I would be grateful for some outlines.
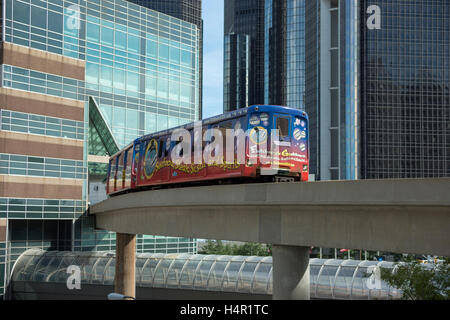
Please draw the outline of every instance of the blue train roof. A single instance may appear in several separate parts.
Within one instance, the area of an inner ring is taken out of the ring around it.
[[[266,112],[285,113],[287,112],[296,115],[302,116],[308,119],[308,117],[307,113],[303,110],[301,110],[289,107],[284,106],[272,105],[252,105],[245,109],[248,109],[248,112],[252,112],[256,111],[261,112]],[[258,108],[258,110],[255,109]]]
[[[202,125],[206,125],[238,117],[246,115],[247,113],[258,112],[262,112],[289,113],[295,115],[301,116],[308,119],[307,113],[305,111],[293,108],[283,106],[269,105],[253,105],[248,107],[229,112],[201,120]],[[145,140],[151,137],[155,137],[168,134],[175,129],[189,129],[194,127],[195,121],[187,124],[175,127],[145,135],[134,140],[136,141]]]

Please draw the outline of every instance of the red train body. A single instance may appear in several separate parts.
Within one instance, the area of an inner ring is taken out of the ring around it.
[[[110,158],[107,182],[107,194],[112,195],[124,192],[135,191],[146,188],[172,184],[177,184],[216,180],[242,179],[258,181],[267,181],[267,175],[287,177],[299,181],[307,181],[309,168],[308,119],[306,113],[300,110],[277,106],[253,106],[204,120],[201,125],[202,137],[209,128],[217,129],[223,132],[225,138],[225,129],[241,129],[247,133],[245,137],[240,143],[245,143],[244,161],[239,161],[237,150],[239,141],[233,141],[233,147],[234,161],[213,162],[209,164],[204,161],[203,154],[208,142],[202,141],[201,150],[193,148],[197,143],[194,131],[194,123],[140,137]],[[184,129],[190,133],[192,146],[191,163],[179,163],[172,159],[172,152],[177,143],[171,140],[172,132],[176,129]],[[277,147],[277,162],[270,161],[274,153],[274,142]],[[276,139],[270,134],[272,129],[278,129]],[[203,161],[194,164],[196,153]],[[223,142],[224,149],[223,153],[225,156],[227,144]],[[261,152],[266,152],[266,160],[261,156]]]

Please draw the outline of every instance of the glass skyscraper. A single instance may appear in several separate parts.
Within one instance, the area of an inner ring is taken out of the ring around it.
[[[358,0],[348,0],[342,1],[326,0],[324,1],[309,1],[306,6],[305,49],[306,58],[305,75],[306,79],[305,92],[305,108],[310,117],[310,163],[311,173],[315,174],[316,180],[342,179],[360,179],[360,158],[361,154],[360,125],[360,41],[360,5]]]
[[[223,94],[225,112],[232,111],[244,107],[249,106],[250,96],[250,68],[252,59],[251,58],[251,43],[250,36],[245,34],[226,34],[224,38],[224,96]]]
[[[225,0],[224,5],[224,112],[231,111],[251,105],[264,103],[264,0]]]
[[[88,203],[101,200],[104,195],[102,180],[105,176],[108,156],[141,135],[199,119],[199,30],[196,25],[122,0],[63,0],[34,1],[2,0],[2,44],[0,126],[0,290],[2,290],[11,266],[20,253],[31,247],[55,250],[101,251],[115,249],[115,233],[94,230],[93,218],[85,213]],[[195,239],[142,236],[137,238],[137,251],[142,252],[197,252]]]
[[[264,76],[264,104],[284,105],[290,107],[304,110],[305,79],[305,1],[301,0],[289,0],[285,1],[265,0],[265,23],[264,27],[265,33]]]
[[[199,95],[198,93],[199,101],[199,119],[202,119],[202,109],[203,111],[202,102],[203,66],[203,31],[202,8],[202,0],[126,0],[156,11],[166,14],[193,24],[197,25],[198,31],[199,65],[198,71],[199,73]]]
[[[267,104],[284,105],[299,109],[304,109],[305,91],[305,0],[297,0],[278,1],[273,0],[225,0],[224,33],[225,31],[224,54],[224,112],[254,104]],[[250,55],[243,54],[242,46],[245,39],[231,35],[250,36]],[[243,65],[249,65],[248,78],[243,77]],[[246,56],[251,61],[244,61]],[[249,99],[241,98],[245,96]]]
[[[335,179],[441,177],[450,175],[449,134],[450,105],[449,100],[449,30],[450,18],[448,1],[396,1],[319,0],[306,3],[306,60],[306,110],[310,116],[311,158],[311,170],[320,180]]]
[[[391,1],[380,0],[376,1],[361,1],[361,16],[364,23],[374,14],[366,12],[368,7],[375,5],[381,9],[381,25],[379,29],[370,29],[361,22],[361,102],[362,106],[361,127],[363,147],[361,153],[361,178],[410,178],[450,176],[450,40],[450,1],[438,0]]]

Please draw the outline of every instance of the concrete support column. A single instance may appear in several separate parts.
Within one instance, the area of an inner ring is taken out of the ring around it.
[[[116,254],[115,277],[115,292],[122,294],[126,296],[135,297],[136,286],[135,279],[136,248],[136,235],[130,234],[116,233]]]
[[[294,246],[272,245],[273,265],[273,300],[310,300],[310,282],[309,257],[310,247]]]

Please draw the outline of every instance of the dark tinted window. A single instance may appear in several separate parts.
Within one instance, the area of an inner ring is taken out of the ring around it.
[[[276,120],[276,129],[280,130],[279,131],[279,136],[281,137],[285,137],[289,135],[289,119],[281,117],[278,117]]]
[[[164,149],[164,142],[161,138],[159,141],[158,156],[160,158],[162,158]]]

